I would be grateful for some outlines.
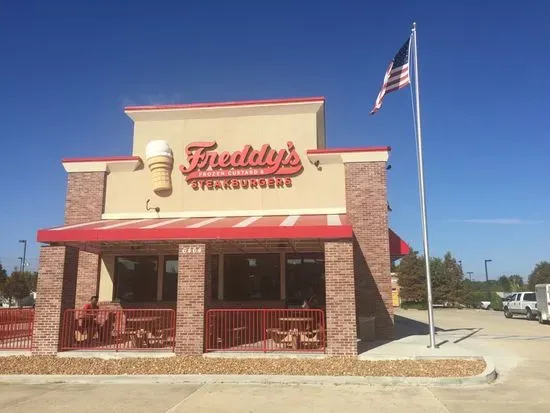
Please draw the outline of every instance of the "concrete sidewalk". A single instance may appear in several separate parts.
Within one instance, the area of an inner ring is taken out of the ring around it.
[[[478,358],[484,356],[473,349],[453,342],[438,335],[436,337],[436,348],[429,348],[429,337],[424,335],[413,335],[389,342],[385,341],[375,341],[359,345],[359,349],[360,353],[358,358],[362,360],[399,359],[454,358]]]

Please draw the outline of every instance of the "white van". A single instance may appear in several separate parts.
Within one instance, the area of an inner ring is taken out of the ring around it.
[[[541,324],[550,321],[550,284],[536,284],[535,289],[538,312],[538,319]]]

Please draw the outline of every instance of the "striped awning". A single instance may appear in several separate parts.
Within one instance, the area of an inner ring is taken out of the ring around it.
[[[335,239],[352,238],[353,232],[346,215],[288,215],[284,216],[213,217],[199,218],[173,218],[139,219],[103,220],[39,230],[37,237],[38,242],[48,243],[65,242],[146,241],[175,240],[207,240],[288,239]]]
[[[406,255],[410,252],[410,246],[402,239],[391,229],[389,229],[390,256],[392,261],[399,259]]]

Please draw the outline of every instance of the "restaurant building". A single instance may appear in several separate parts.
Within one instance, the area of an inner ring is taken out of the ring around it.
[[[99,309],[171,309],[174,314],[174,352],[181,355],[201,354],[213,348],[208,342],[214,328],[209,323],[209,311],[268,311],[295,307],[312,295],[322,319],[323,351],[333,355],[357,355],[357,339],[391,339],[394,327],[390,262],[408,253],[408,247],[388,226],[387,167],[390,147],[326,148],[324,97],[203,104],[126,107],[125,112],[134,123],[133,152],[128,156],[63,159],[62,164],[68,174],[64,225],[38,231],[37,238],[41,246],[32,351],[36,354],[56,354],[61,348],[67,314],[88,302],[91,296],[99,295]],[[255,315],[260,338],[277,328],[267,328]],[[375,336],[369,335],[366,320],[371,322]]]

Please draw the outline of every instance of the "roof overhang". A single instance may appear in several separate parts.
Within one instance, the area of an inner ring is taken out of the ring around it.
[[[285,244],[296,250],[300,245],[305,250],[312,245],[318,245],[325,240],[348,239],[353,238],[353,229],[345,214],[332,215],[305,215],[232,217],[190,218],[157,218],[102,220],[39,230],[37,236],[37,242],[59,245],[67,245],[96,251],[116,247],[132,250],[138,249],[142,251],[170,248],[178,244],[196,241],[207,241],[211,243],[229,243],[234,245],[237,250],[244,250],[243,246],[255,244],[261,248],[272,250],[279,241],[290,241]],[[411,247],[389,228],[390,255],[392,262],[409,253]]]
[[[305,113],[317,113],[323,110],[325,101],[325,97],[307,97],[303,98],[269,99],[226,102],[183,104],[164,105],[130,106],[124,109],[125,113],[134,121],[182,120],[187,119],[221,118],[247,116],[296,114]]]
[[[115,172],[134,171],[143,165],[140,157],[136,156],[120,156],[118,157],[106,157],[66,158],[62,160],[63,166],[67,173],[84,172]]]
[[[394,230],[389,229],[390,256],[391,262],[401,258],[406,255],[410,253],[410,246],[393,231]]]
[[[387,162],[389,158],[389,153],[392,149],[388,146],[381,146],[377,147],[349,148],[312,149],[306,151],[308,159],[313,163],[318,165],[327,164],[335,164],[365,162]]]
[[[343,239],[353,237],[353,232],[346,215],[315,215],[301,216],[226,217],[196,218],[171,218],[111,220],[104,220],[40,230],[37,235],[37,241],[45,243],[59,243],[82,242],[86,243],[103,242],[187,240],[236,240],[259,239]]]

